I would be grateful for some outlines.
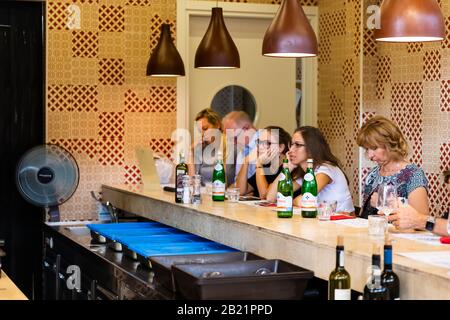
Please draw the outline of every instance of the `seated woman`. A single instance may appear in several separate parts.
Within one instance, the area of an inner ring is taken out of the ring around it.
[[[307,159],[313,159],[314,163],[314,170],[318,187],[318,203],[323,202],[337,202],[336,211],[350,213],[354,212],[354,207],[348,185],[347,179],[341,168],[339,160],[333,155],[326,140],[318,128],[307,126],[298,128],[294,133],[288,155],[290,168],[294,181],[294,205],[301,206],[301,187],[307,166]],[[278,177],[270,187],[267,197],[268,201],[276,201]]]
[[[428,215],[429,211],[428,200],[428,181],[422,169],[406,160],[408,149],[407,143],[399,128],[390,120],[381,116],[375,116],[369,120],[363,125],[358,134],[357,141],[358,145],[365,149],[366,157],[378,164],[369,173],[364,183],[362,192],[363,196],[363,204],[360,216],[366,218],[370,215],[378,213],[377,206],[378,194],[377,190],[379,185],[383,183],[395,185],[397,190],[397,196],[402,197],[407,199],[410,206],[414,208],[419,212]]]
[[[397,229],[418,229],[425,230],[427,225],[428,215],[419,212],[415,209],[409,205],[404,206],[400,205],[398,209],[392,214],[387,218]],[[429,224],[429,228],[428,230],[438,235],[445,236],[450,236],[450,221],[447,215],[447,218],[436,218],[433,224]],[[450,192],[450,170],[444,172],[444,181],[446,185],[449,192]]]
[[[211,183],[215,164],[218,156],[218,152],[222,150],[223,161],[227,180],[226,185],[234,183],[235,173],[235,167],[232,160],[233,155],[227,154],[226,141],[225,136],[222,132],[221,118],[216,112],[209,108],[200,111],[195,118],[196,123],[195,126],[201,135],[200,141],[194,142],[191,148],[188,163],[187,161],[189,175],[200,174],[202,177],[202,184]]]
[[[285,130],[280,127],[274,126],[270,126],[259,131],[259,138],[257,141],[257,157],[252,154],[244,158],[243,163],[239,171],[236,182],[236,186],[240,188],[240,194],[243,195],[251,194],[262,199],[266,199],[267,191],[270,185],[280,173],[282,168],[282,160],[286,158],[286,154],[289,148],[291,137]],[[252,161],[253,156],[256,158],[256,172],[248,178],[249,165]]]

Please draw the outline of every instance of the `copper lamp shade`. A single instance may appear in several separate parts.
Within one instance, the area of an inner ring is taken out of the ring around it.
[[[279,57],[315,57],[318,53],[317,38],[298,0],[283,0],[279,9],[275,17],[265,33],[262,48],[262,54],[266,56]]]
[[[212,11],[211,19],[207,30],[197,49],[195,56],[195,68],[214,69],[223,69],[240,68],[240,59],[238,50],[227,29],[224,22],[222,8],[214,7]]]
[[[161,29],[161,33],[160,38],[157,45],[152,53],[147,65],[146,76],[163,77],[169,77],[184,76],[185,72],[184,65],[180,55],[177,50],[172,40],[170,33],[170,24],[162,24]]]
[[[377,41],[390,42],[419,42],[440,41],[444,39],[445,33],[445,27],[443,14],[436,0],[384,0],[381,6],[381,28],[375,30],[375,38]]]

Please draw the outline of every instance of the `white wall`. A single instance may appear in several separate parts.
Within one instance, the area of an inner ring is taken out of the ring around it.
[[[226,26],[239,50],[241,62],[241,68],[232,70],[203,70],[194,68],[195,52],[209,24],[209,17],[194,16],[190,18],[189,51],[189,61],[184,61],[190,75],[189,80],[189,127],[192,132],[194,118],[199,111],[209,106],[216,92],[228,85],[239,85],[245,87],[254,95],[257,105],[256,126],[260,128],[270,125],[279,125],[292,134],[296,126],[295,117],[295,59],[270,58],[262,56],[261,51],[264,34],[272,19],[260,18],[225,18]]]

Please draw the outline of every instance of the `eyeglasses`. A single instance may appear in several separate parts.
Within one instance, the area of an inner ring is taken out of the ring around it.
[[[290,147],[293,148],[298,149],[302,147],[305,147],[305,144],[303,144],[296,142],[292,142]]]
[[[267,140],[261,140],[257,139],[256,142],[259,145],[265,147],[271,147],[269,146],[274,145],[278,144],[278,143]]]

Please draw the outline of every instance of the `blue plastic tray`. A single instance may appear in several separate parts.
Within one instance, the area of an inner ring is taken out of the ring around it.
[[[147,236],[121,236],[117,237],[116,241],[120,242],[128,247],[134,244],[136,245],[167,244],[196,242],[201,242],[208,241],[194,234],[190,234],[184,233],[186,234],[159,234]]]
[[[138,228],[142,228],[163,227],[170,227],[157,222],[132,222],[130,223],[114,223],[100,224],[102,223],[96,224],[88,224],[86,225],[90,230],[98,232],[100,231],[117,230],[127,229]]]
[[[231,248],[227,246],[210,241],[206,242],[184,243],[174,244],[170,244],[158,246],[151,246],[143,244],[133,244],[127,248],[141,256],[146,258],[156,256],[170,255],[191,254],[208,254],[212,253],[235,252],[239,250]]]

